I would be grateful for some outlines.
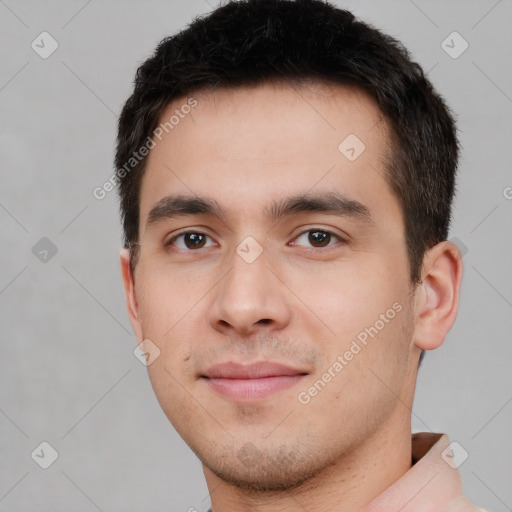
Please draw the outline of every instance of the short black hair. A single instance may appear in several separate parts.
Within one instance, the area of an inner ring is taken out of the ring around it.
[[[386,178],[403,211],[411,283],[420,282],[421,267],[426,250],[448,237],[459,149],[454,118],[450,110],[417,63],[411,60],[409,53],[400,42],[370,25],[357,19],[352,13],[320,0],[232,0],[205,15],[197,17],[183,30],[161,41],[153,54],[137,70],[134,90],[124,106],[119,120],[117,146],[115,159],[125,246],[130,248],[130,264],[133,272],[138,258],[139,195],[146,159],[142,158],[126,173],[126,164],[152,134],[165,107],[174,99],[202,90],[263,84],[267,82],[309,83],[313,82],[357,86],[375,99],[390,128],[391,156],[386,159]]]

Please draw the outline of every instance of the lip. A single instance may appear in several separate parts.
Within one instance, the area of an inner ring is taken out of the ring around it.
[[[308,373],[303,370],[290,367],[276,362],[261,361],[248,364],[242,364],[231,362],[219,363],[208,369],[201,377],[205,379],[210,389],[226,397],[240,401],[250,401],[265,398],[273,394],[291,387],[299,382]]]

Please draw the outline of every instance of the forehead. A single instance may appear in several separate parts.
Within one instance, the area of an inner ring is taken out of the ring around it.
[[[149,154],[140,192],[140,229],[144,224],[152,206],[168,194],[181,194],[214,197],[241,220],[245,216],[260,214],[269,199],[316,190],[334,190],[361,202],[382,199],[394,200],[384,178],[384,160],[389,152],[388,127],[375,101],[364,91],[353,87],[315,83],[304,86],[293,84],[268,83],[257,86],[219,89],[199,92],[173,100],[162,114],[159,121],[164,130]]]

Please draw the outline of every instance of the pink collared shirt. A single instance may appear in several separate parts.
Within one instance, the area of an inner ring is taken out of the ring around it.
[[[370,502],[359,512],[487,512],[462,495],[462,483],[460,475],[451,455],[450,442],[446,434],[423,432],[412,434],[412,459],[413,467],[398,480]]]

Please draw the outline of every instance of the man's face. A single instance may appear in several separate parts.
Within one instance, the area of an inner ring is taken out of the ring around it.
[[[268,85],[196,94],[197,105],[150,151],[140,193],[140,257],[136,267],[134,295],[137,314],[130,317],[139,342],[148,338],[161,354],[147,367],[154,391],[169,420],[210,472],[231,483],[257,489],[286,489],[345,457],[371,437],[410,422],[410,412],[401,402],[412,403],[418,350],[413,343],[413,302],[401,209],[384,178],[384,157],[387,153],[388,131],[375,103],[360,91],[334,87],[331,97],[325,89]],[[148,224],[149,213],[164,197],[179,195],[214,200],[224,213],[222,219],[208,213],[188,213],[168,218],[159,214]],[[288,198],[302,195],[319,197],[334,194],[346,200],[338,212],[295,208],[276,218],[271,203],[283,204]],[[216,373],[210,368],[221,363],[247,364],[271,361],[289,367],[291,376],[278,371],[249,375]],[[170,104],[161,118],[164,122],[187,102],[185,97]]]

